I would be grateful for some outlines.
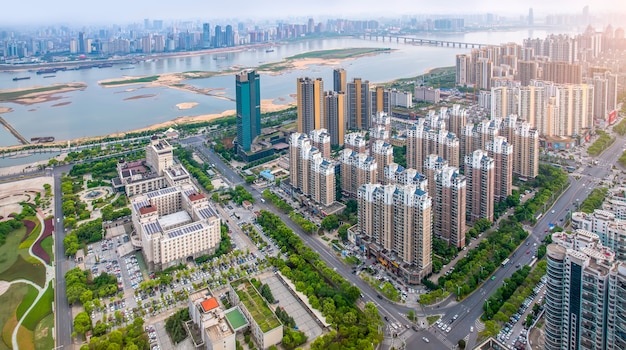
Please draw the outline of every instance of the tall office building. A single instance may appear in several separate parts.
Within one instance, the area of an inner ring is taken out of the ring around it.
[[[313,79],[306,77],[297,79],[297,110],[298,132],[303,133],[308,133],[313,130],[322,128],[326,128],[324,114],[324,97],[323,82],[321,78]]]
[[[382,140],[376,140],[373,144],[371,154],[377,164],[378,168],[377,173],[377,177],[376,181],[379,183],[384,183],[384,175],[385,177],[384,168],[393,162],[393,148],[391,144]]]
[[[372,114],[381,113],[385,113],[390,116],[392,115],[391,104],[391,90],[386,90],[381,86],[376,86],[374,90],[371,91],[371,110],[370,108]]]
[[[354,80],[347,84],[348,114],[348,129],[365,130],[370,128],[371,109],[369,85],[369,81],[364,81],[360,78],[354,78]]]
[[[576,230],[575,233],[569,234],[562,232],[551,235],[554,242],[547,247],[547,281],[545,301],[545,350],[582,349],[607,349],[614,350],[626,348],[626,314],[623,309],[626,299],[626,265],[622,262],[616,262],[615,253],[601,244],[596,234],[582,230]]]
[[[486,151],[481,150],[477,150],[465,156],[465,160],[466,192],[466,219],[470,222],[474,222],[482,218],[487,219],[493,222],[494,204],[495,163],[493,158],[489,157]]]
[[[336,198],[335,168],[333,163],[328,159],[323,156],[321,151],[313,145],[313,144],[325,139],[324,144],[329,144],[328,136],[322,136],[324,131],[312,134],[313,137],[317,137],[317,141],[313,142],[312,139],[303,134],[297,132],[290,135],[290,181],[293,188],[301,191],[304,195],[308,195],[316,203],[327,206],[333,203]]]
[[[345,92],[327,91],[324,94],[324,113],[326,120],[325,124],[331,138],[331,144],[336,145],[343,146],[346,129],[346,119],[347,109],[345,97]]]
[[[337,68],[333,70],[333,90],[336,92],[344,92],[344,94],[347,90],[347,78],[346,71],[342,68]]]
[[[236,94],[237,144],[239,153],[249,152],[254,139],[261,133],[260,92],[260,77],[255,70],[247,70],[236,75]]]
[[[494,159],[494,200],[497,202],[505,201],[512,191],[512,167],[514,162],[513,159],[513,146],[509,143],[505,137],[500,136],[496,136],[493,141],[488,143],[486,149],[490,157]]]
[[[381,261],[400,276],[406,283],[417,284],[432,271],[431,250],[431,214],[432,200],[428,193],[414,186],[369,184],[365,184],[358,189],[358,221],[357,228],[358,234],[363,236],[363,242],[369,243],[369,248],[377,257]]]
[[[86,42],[85,33],[83,32],[79,32],[78,37],[78,52],[83,54],[87,53]]]
[[[434,180],[435,184],[435,188],[430,190],[430,193],[434,193],[433,228],[433,235],[444,240],[450,245],[462,249],[465,245],[466,200],[466,178],[459,173],[459,169],[454,167],[444,166],[435,172]]]
[[[349,149],[343,149],[339,155],[340,169],[341,172],[340,177],[341,190],[349,196],[356,196],[358,188],[364,184],[376,183],[378,179],[378,168],[375,159],[363,153],[357,153]]]

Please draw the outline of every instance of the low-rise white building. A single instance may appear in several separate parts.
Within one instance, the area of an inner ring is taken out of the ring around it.
[[[220,305],[218,300],[212,295],[211,291],[207,288],[198,291],[189,295],[189,313],[191,321],[187,323],[187,329],[192,335],[192,340],[196,349],[215,350],[236,350],[236,331],[244,328],[248,325],[241,315],[234,321],[238,324],[232,324],[228,317],[229,312],[237,312],[241,314],[237,307],[227,311]],[[238,322],[241,318],[245,323]]]
[[[135,196],[131,199],[131,206],[134,227],[142,243],[143,252],[149,270],[161,270],[200,256],[213,253],[220,242],[220,220],[217,214],[209,204],[208,199],[191,185],[169,187]]]

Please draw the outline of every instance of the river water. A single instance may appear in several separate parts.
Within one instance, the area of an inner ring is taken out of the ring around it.
[[[418,75],[430,68],[455,65],[455,54],[467,52],[471,49],[419,46],[401,43],[349,38],[304,40],[275,46],[273,52],[268,52],[263,48],[226,53],[210,53],[196,56],[163,58],[135,64],[132,70],[119,70],[123,65],[115,65],[109,68],[96,68],[56,73],[55,77],[45,78],[32,72],[0,72],[0,89],[20,88],[71,82],[83,82],[87,84],[86,90],[59,94],[60,99],[28,106],[4,102],[0,106],[11,107],[14,111],[2,116],[27,139],[38,136],[53,136],[58,140],[100,135],[145,127],[181,116],[217,113],[235,108],[234,102],[213,97],[167,88],[146,88],[139,85],[110,88],[103,88],[96,83],[101,80],[118,78],[127,75],[138,76],[197,70],[212,71],[222,71],[234,67],[254,67],[264,63],[279,61],[286,57],[309,51],[353,47],[368,47],[393,48],[392,52],[343,61],[339,66],[346,69],[349,80],[357,76],[377,83]],[[325,90],[332,90],[332,66],[311,66],[306,70],[295,70],[276,75],[261,75],[261,99],[273,99],[277,103],[287,103],[294,100],[289,95],[295,93],[295,79],[302,76],[321,77],[326,83]],[[555,30],[537,30],[497,31],[431,35],[427,38],[489,44],[512,42],[520,43],[526,37],[544,37],[548,34],[564,32]],[[235,78],[231,75],[186,81],[195,86],[223,89],[225,95],[234,98]],[[0,128],[0,146],[16,145],[18,141],[3,128]],[[175,105],[182,102],[197,102],[198,106],[188,110],[178,110]],[[31,76],[29,80],[12,81],[16,76]],[[131,99],[145,94],[152,97]]]

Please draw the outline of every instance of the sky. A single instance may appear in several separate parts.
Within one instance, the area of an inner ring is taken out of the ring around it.
[[[591,13],[612,12],[626,12],[626,1],[622,0],[450,0],[443,1],[423,0],[274,0],[265,1],[255,0],[124,0],[5,0],[0,6],[0,26],[7,25],[58,24],[90,24],[142,22],[144,18],[170,20],[217,19],[221,18],[242,19],[284,18],[308,16],[327,16],[337,18],[375,18],[381,16],[396,16],[406,14],[428,14],[491,13],[514,16],[527,15],[529,6],[534,8],[535,17],[551,13],[581,13],[584,6],[589,4]]]

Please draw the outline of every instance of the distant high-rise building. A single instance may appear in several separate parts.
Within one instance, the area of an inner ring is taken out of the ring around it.
[[[238,152],[247,152],[251,150],[251,146],[255,138],[261,133],[260,102],[260,77],[255,70],[247,70],[236,75],[236,92],[237,134]]]
[[[152,36],[153,35],[149,34],[148,35],[141,38],[141,43],[142,53],[147,54],[145,53],[149,54],[152,53]]]
[[[500,86],[502,87],[491,87],[491,119],[501,119],[507,116],[517,112],[517,104],[516,95],[513,90],[507,87]]]
[[[339,92],[344,92],[344,94],[347,90],[347,80],[346,71],[342,68],[338,68],[333,70],[333,87],[334,91]]]
[[[593,85],[594,99],[594,109],[593,116],[595,120],[603,122],[606,126],[616,121],[616,113],[612,113],[616,110],[617,104],[617,75],[611,74],[609,71],[604,73],[595,73],[592,78],[588,79],[589,83]]]
[[[459,173],[459,169],[454,167],[444,166],[436,171],[434,176],[435,188],[430,190],[430,193],[434,193],[434,207],[433,216],[434,220],[433,231],[434,236],[445,240],[450,245],[460,249],[465,246],[466,201],[466,178]]]
[[[520,82],[522,87],[530,85],[531,80],[537,79],[538,75],[538,64],[536,61],[522,60],[517,61],[518,71],[518,76],[517,78]]]
[[[513,174],[521,178],[528,179],[534,178],[538,175],[539,155],[539,133],[530,123],[520,120],[514,115],[505,118],[501,125],[503,136],[505,136],[513,146],[513,163],[512,170]]]
[[[323,82],[321,78],[313,79],[306,77],[297,79],[297,118],[298,132],[304,133],[308,133],[313,130],[322,128],[326,128],[324,114],[324,93]]]
[[[374,253],[379,260],[385,261],[385,265],[393,265],[399,276],[405,281],[411,284],[417,284],[432,271],[431,250],[431,220],[432,200],[428,193],[414,186],[369,184],[365,184],[358,189],[358,218],[357,231],[359,235],[363,236],[365,242],[369,242],[370,252]]]
[[[209,23],[203,23],[202,42],[202,48],[209,48],[211,45],[211,28]]]
[[[230,47],[234,46],[235,45],[234,40],[234,34],[232,25],[228,25],[225,27],[224,38],[225,36],[224,44],[225,46]]]
[[[330,135],[332,145],[336,145],[343,146],[346,129],[346,119],[347,109],[345,97],[345,92],[326,91],[324,94],[324,113],[326,120],[325,125],[327,128]]]
[[[494,193],[495,169],[494,159],[488,156],[487,152],[482,150],[477,150],[472,153],[465,156],[465,172],[467,189],[466,192],[466,219],[470,222],[474,222],[482,218],[487,219],[493,222],[494,206]]]
[[[354,80],[347,84],[348,114],[348,125],[349,129],[366,130],[370,128],[371,109],[369,85],[369,81],[364,81],[360,78],[354,78]]]
[[[534,17],[533,8],[529,8],[528,17],[528,24],[529,26],[533,26],[534,24]]]
[[[544,62],[540,64],[541,68],[541,80],[548,81],[559,84],[578,84],[582,83],[582,68],[580,64],[576,63],[570,63],[566,61],[552,61],[548,62]]]
[[[471,57],[467,55],[463,54],[457,54],[456,57],[456,84],[459,85],[464,86],[468,84],[472,84],[473,86],[473,81],[470,76],[472,69],[471,61]]]
[[[87,53],[86,44],[85,32],[79,32],[78,37],[78,52],[83,54],[86,53]]]

